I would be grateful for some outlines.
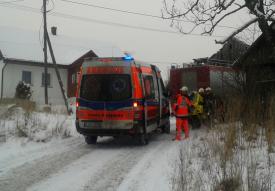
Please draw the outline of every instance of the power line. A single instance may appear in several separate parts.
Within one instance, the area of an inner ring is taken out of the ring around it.
[[[195,36],[200,36],[216,38],[224,37],[226,36],[209,36],[198,34],[183,34],[179,32],[167,30],[163,30],[149,27],[139,26],[130,25],[118,23],[113,22],[105,21],[98,20],[84,17],[76,16],[71,15],[62,13],[54,12],[50,15],[55,16],[56,16],[68,19],[72,19],[89,22],[92,22],[100,24],[115,26],[121,27],[134,29],[141,30],[149,31],[153,32],[157,32],[173,34]]]
[[[25,0],[12,0],[10,1],[0,1],[0,4],[6,4],[18,2],[23,1]]]
[[[59,0],[68,3],[81,5],[84,6],[96,8],[103,9],[111,11],[113,11],[128,14],[136,15],[141,16],[155,18],[163,20],[171,20],[180,22],[193,23],[193,24],[195,23],[189,20],[186,20],[174,18],[167,18],[156,15],[146,13],[130,11],[128,10],[117,9],[104,6],[101,6],[89,3],[78,2],[70,0]],[[224,25],[216,25],[217,28],[225,28],[237,30],[238,28],[236,27]],[[202,25],[208,26],[212,26],[213,25],[209,24],[206,23]],[[250,31],[252,30],[248,29],[246,29]]]
[[[154,32],[158,32],[165,33],[182,35],[195,36],[199,36],[211,38],[223,38],[226,36],[209,36],[198,34],[194,34],[190,33],[188,34],[184,34],[179,32],[167,30],[158,29],[149,27],[139,26],[130,25],[112,22],[99,20],[89,18],[85,17],[76,16],[68,14],[57,12],[51,12],[49,15],[53,16],[68,19],[72,19],[87,22],[91,22],[99,24],[114,26],[127,28],[139,30],[149,31]],[[40,10],[36,9],[36,8],[20,5],[4,5],[5,6],[3,7],[13,8],[25,11],[28,11],[36,13],[40,13]],[[3,6],[3,5],[0,5],[1,6]]]
[[[91,7],[113,11],[122,13],[135,15],[154,18],[165,20],[172,20],[181,22],[194,23],[191,21],[186,20],[171,18],[166,18],[159,16],[151,14],[145,13],[137,12],[126,10],[118,9],[102,6],[97,5],[89,3],[78,2],[70,0],[59,0],[68,3]],[[235,27],[227,26],[223,25],[218,25],[216,26],[221,28],[238,29]],[[212,26],[209,24],[205,24],[203,25]]]
[[[0,5],[0,6],[8,8],[12,8],[20,10],[29,12],[38,13],[39,13],[40,15],[41,11],[42,10],[38,9],[35,8],[22,5],[9,4],[7,5]]]
[[[76,4],[86,6],[97,8],[113,11],[129,14],[137,15],[141,16],[145,16],[154,18],[163,19],[162,17],[150,14],[137,12],[133,12],[131,11],[118,9],[102,6],[92,4],[88,3],[77,2],[69,0],[59,0],[67,3],[69,3]]]

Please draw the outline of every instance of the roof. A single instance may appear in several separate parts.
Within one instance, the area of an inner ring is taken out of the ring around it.
[[[252,44],[242,56],[233,63],[233,66],[238,67],[240,67],[242,64],[247,58],[251,53],[254,50],[258,48],[265,39],[264,36],[264,34],[261,34]],[[270,26],[273,31],[274,31],[275,22],[273,22]]]
[[[243,61],[249,56],[250,52],[260,45],[260,43],[263,39],[264,41],[264,37],[263,34],[259,36],[255,41],[242,56],[237,59],[233,64],[233,66],[240,66]]]
[[[211,64],[230,65],[236,61],[236,60],[244,55],[249,48],[250,46],[237,38],[233,37],[233,38],[226,42],[220,50],[214,54],[208,59],[208,63]]]
[[[43,32],[21,29],[12,27],[0,26],[0,50],[2,54],[5,59],[12,59],[28,61],[37,62],[44,62],[43,48]],[[69,65],[88,52],[93,51],[97,56],[102,57],[123,56],[123,53],[116,47],[110,43],[102,42],[88,39],[74,38],[66,36],[60,35],[54,36],[49,33],[57,64]],[[50,54],[48,52],[48,59],[50,63],[51,61]]]

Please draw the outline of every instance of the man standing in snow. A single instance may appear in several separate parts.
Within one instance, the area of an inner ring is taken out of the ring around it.
[[[181,131],[183,128],[185,135],[185,139],[189,137],[188,117],[189,111],[189,109],[192,105],[189,99],[188,94],[188,88],[185,86],[183,86],[180,90],[180,92],[181,94],[177,96],[177,100],[173,108],[176,118],[176,138],[173,140],[181,140]]]
[[[205,90],[205,112],[207,116],[208,120],[209,119],[213,116],[214,112],[215,104],[215,97],[210,87],[207,87]]]

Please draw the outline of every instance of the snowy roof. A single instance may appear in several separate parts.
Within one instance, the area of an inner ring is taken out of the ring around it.
[[[23,60],[27,60],[37,62],[44,62],[44,57],[42,48],[43,46],[43,30],[39,31],[34,31],[16,28],[10,27],[6,27],[0,26],[0,52],[2,52],[4,58]],[[100,57],[110,57],[123,56],[123,53],[116,47],[110,43],[102,42],[88,39],[74,38],[61,35],[54,36],[50,34],[50,29],[49,33],[56,60],[58,64],[68,65],[72,63],[80,57],[86,53],[91,50]],[[50,63],[51,61],[50,54],[48,52],[48,59]]]

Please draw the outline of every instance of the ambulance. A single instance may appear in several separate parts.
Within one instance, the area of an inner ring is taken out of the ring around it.
[[[159,69],[154,65],[135,61],[130,55],[125,57],[107,58],[89,58],[84,61],[80,71],[76,99],[76,128],[79,133],[83,135],[87,144],[96,144],[98,137],[105,136],[109,136],[118,137],[124,135],[130,135],[142,145],[148,144],[150,133],[161,130],[164,133],[170,133],[170,123],[169,119],[170,113],[168,96]]]

